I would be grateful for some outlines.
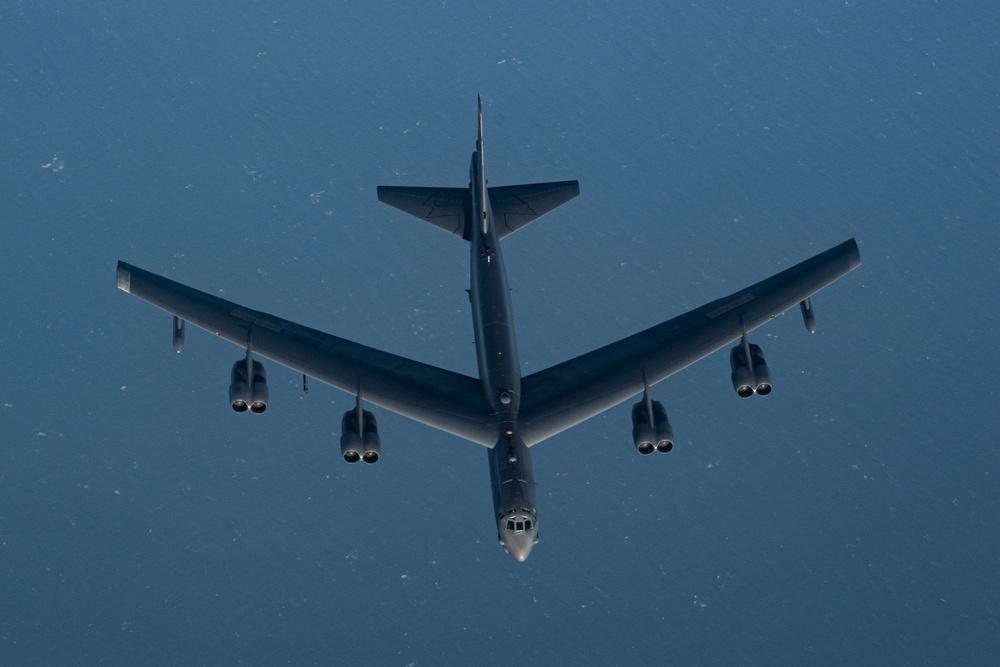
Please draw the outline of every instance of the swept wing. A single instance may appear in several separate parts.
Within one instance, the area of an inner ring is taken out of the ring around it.
[[[251,342],[254,353],[355,395],[360,387],[365,400],[415,420],[488,447],[495,445],[497,427],[483,398],[479,380],[336,337],[208,294],[120,261],[117,270],[118,287],[186,321],[244,348]]]
[[[530,446],[604,411],[643,391],[643,374],[651,386],[741,337],[744,330],[748,332],[787,310],[861,264],[857,243],[852,239],[761,282],[626,338],[524,378],[522,384],[521,424],[524,441]]]

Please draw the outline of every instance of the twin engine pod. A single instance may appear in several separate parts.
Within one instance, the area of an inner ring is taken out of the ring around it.
[[[772,389],[771,375],[760,346],[753,344],[745,344],[741,343],[731,350],[730,357],[733,387],[740,398],[747,398],[755,394],[765,396],[771,393]],[[749,362],[746,356],[749,350]]]
[[[372,412],[365,410],[361,410],[362,418],[361,428],[359,428],[358,419],[359,410],[354,409],[346,411],[342,419],[342,433],[340,441],[342,456],[347,463],[352,464],[361,460],[372,465],[378,461],[380,454],[380,438],[378,432],[376,419]]]
[[[231,373],[231,383],[229,391],[230,401],[233,410],[238,413],[249,411],[258,414],[263,413],[266,409],[269,396],[266,377],[266,372],[262,363],[251,359],[245,358],[236,361],[233,365]]]
[[[674,438],[673,431],[668,419],[666,410],[662,403],[644,398],[634,405],[632,409],[633,437],[636,449],[642,455],[649,455],[655,450],[662,453],[672,451]]]

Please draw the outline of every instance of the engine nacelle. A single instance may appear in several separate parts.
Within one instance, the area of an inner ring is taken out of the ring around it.
[[[661,453],[666,453],[671,451],[673,447],[674,436],[672,427],[669,422],[666,410],[662,403],[656,401],[652,401],[652,406],[654,417],[654,423],[656,431],[656,450]]]
[[[231,375],[231,382],[229,391],[230,401],[233,410],[239,413],[249,410],[257,414],[263,413],[266,409],[269,397],[265,368],[261,362],[252,359],[251,368],[251,379],[247,379],[247,359],[240,359],[233,364]]]
[[[645,456],[651,454],[655,448],[655,429],[649,421],[649,416],[646,409],[645,400],[641,400],[632,407],[632,418],[633,428],[632,433],[635,447],[638,453]]]
[[[356,410],[349,410],[344,413],[342,420],[340,444],[342,456],[347,463],[352,464],[359,461],[364,448],[361,439],[357,426]]]
[[[364,419],[364,429],[363,440],[364,450],[362,454],[362,460],[369,464],[374,464],[380,459],[381,442],[377,427],[377,423],[374,414],[369,411],[363,411]]]
[[[655,401],[651,401],[652,419],[651,421],[645,398],[634,405],[632,409],[633,438],[636,449],[642,455],[648,455],[655,450],[664,453],[671,451],[673,447],[673,431],[668,419],[666,410],[662,403]]]
[[[753,384],[753,376],[746,358],[744,350],[742,345],[737,345],[732,349],[730,355],[731,371],[731,377],[734,389],[740,398],[747,398],[753,395],[754,391]]]
[[[752,365],[748,363],[743,344],[735,346],[731,351],[730,358],[732,373],[731,377],[734,389],[740,398],[748,398],[755,393],[765,397],[772,391],[771,375],[761,348],[755,344],[748,344]]]
[[[766,363],[764,355],[760,346],[753,344],[749,344],[754,375],[755,393],[762,396],[770,394],[772,390],[772,381],[770,371]]]
[[[347,463],[355,463],[361,460],[370,464],[377,462],[380,456],[381,444],[375,417],[372,412],[363,409],[363,429],[358,429],[357,410],[347,410],[342,419],[342,431],[340,443],[342,456]]]

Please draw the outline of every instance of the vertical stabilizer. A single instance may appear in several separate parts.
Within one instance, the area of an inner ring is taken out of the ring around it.
[[[488,204],[487,189],[487,183],[485,175],[485,163],[484,150],[482,105],[481,96],[477,95],[478,111],[477,158],[477,183],[473,186],[478,188],[479,192],[478,210],[476,215],[480,218],[481,232],[484,236],[488,233],[488,227],[487,208]]]
[[[478,113],[478,123],[477,146],[477,151],[479,151],[480,156],[480,161],[483,162],[484,160],[482,156],[483,154],[483,117],[481,96],[477,95]]]

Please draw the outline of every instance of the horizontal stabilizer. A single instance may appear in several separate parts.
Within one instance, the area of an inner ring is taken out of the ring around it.
[[[499,239],[504,238],[578,195],[580,186],[577,181],[526,184],[487,188]],[[377,186],[377,194],[380,201],[434,225],[443,230],[469,240],[470,232],[467,226],[467,217],[471,201],[470,191],[466,188]]]
[[[458,235],[468,240],[470,237],[466,229],[465,211],[469,208],[470,192],[468,188],[450,188],[378,186],[377,194],[380,201],[430,223],[445,231]]]
[[[489,197],[497,230],[497,238],[502,238],[524,227],[543,215],[579,195],[579,182],[575,181],[568,181],[507,186],[489,188]]]

